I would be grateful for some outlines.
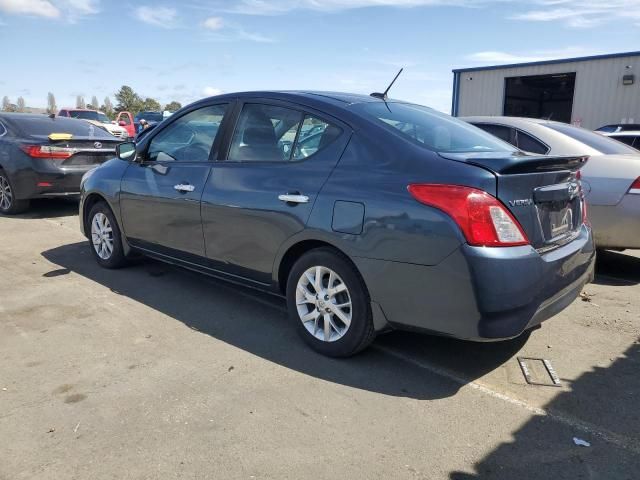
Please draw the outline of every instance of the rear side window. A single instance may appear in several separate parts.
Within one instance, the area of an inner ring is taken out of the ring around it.
[[[559,123],[545,123],[544,126],[556,131],[564,134],[598,151],[603,154],[637,154],[636,150],[627,146],[620,142],[611,139],[601,134],[567,124]]]
[[[314,154],[323,149],[330,144],[341,135],[342,131],[341,129],[322,120],[309,115],[306,115],[302,124],[294,150],[292,160],[302,160]]]
[[[547,146],[527,133],[517,130],[516,135],[517,144],[518,148],[524,151],[539,154],[545,154],[550,150]]]
[[[371,102],[354,105],[355,109],[385,125],[390,129],[399,133],[408,140],[418,144],[430,150],[440,152],[480,152],[489,151],[512,152],[516,151],[514,147],[470,124],[422,106],[409,104],[382,102]]]
[[[193,162],[205,162],[209,160],[210,152],[228,105],[221,104],[197,109],[177,119],[167,126],[152,139],[149,146],[147,156],[149,161],[155,161],[168,162],[172,161]]]

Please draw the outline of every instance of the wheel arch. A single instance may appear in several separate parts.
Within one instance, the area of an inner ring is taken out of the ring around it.
[[[344,251],[335,245],[324,240],[316,239],[303,239],[289,246],[286,250],[277,264],[277,271],[274,276],[281,294],[286,294],[286,290],[287,280],[291,269],[297,260],[309,251],[321,248],[328,248],[333,250],[347,260],[360,275],[361,275],[356,265]]]
[[[85,234],[85,236],[88,236],[89,229],[88,228],[89,215],[92,209],[97,203],[102,202],[108,205],[113,212],[113,209],[109,203],[106,199],[101,193],[93,192],[86,196],[83,202],[82,220],[83,231]]]

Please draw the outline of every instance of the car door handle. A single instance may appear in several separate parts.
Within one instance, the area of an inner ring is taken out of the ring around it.
[[[295,203],[299,204],[304,203],[308,203],[309,201],[309,197],[304,195],[298,194],[283,194],[278,196],[278,200],[288,203]]]
[[[188,184],[178,184],[174,186],[174,189],[180,192],[186,193],[188,192],[192,192],[195,190],[195,186]]]

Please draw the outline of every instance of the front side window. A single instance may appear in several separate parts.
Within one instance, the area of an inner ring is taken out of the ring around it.
[[[491,134],[509,143],[512,143],[511,128],[506,126],[501,125],[489,124],[474,124],[474,125]]]
[[[408,140],[418,144],[432,151],[447,153],[462,152],[486,152],[490,151],[503,152],[516,152],[515,148],[507,143],[467,123],[426,107],[410,104],[386,102],[369,102],[355,105],[354,107],[365,115],[376,120],[394,131],[398,132]]]
[[[209,160],[210,153],[228,104],[222,104],[201,108],[191,112],[177,119],[156,135],[150,142],[147,155],[149,161],[158,161],[205,162]]]

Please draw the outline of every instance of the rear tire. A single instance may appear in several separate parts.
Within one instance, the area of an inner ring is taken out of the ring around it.
[[[4,170],[0,169],[0,213],[6,215],[15,215],[23,212],[28,209],[30,202],[29,200],[20,200],[15,198],[16,193],[7,175]]]
[[[107,204],[103,202],[98,202],[92,208],[89,214],[87,225],[87,231],[89,238],[91,251],[94,257],[100,266],[110,269],[120,268],[126,264],[126,257],[123,250],[121,233],[116,220],[111,210]]]
[[[299,334],[308,345],[321,354],[333,357],[346,357],[356,354],[368,346],[375,338],[369,295],[364,281],[349,259],[331,248],[320,248],[308,252],[295,262],[289,274],[287,284],[287,305],[290,318],[296,324]]]

